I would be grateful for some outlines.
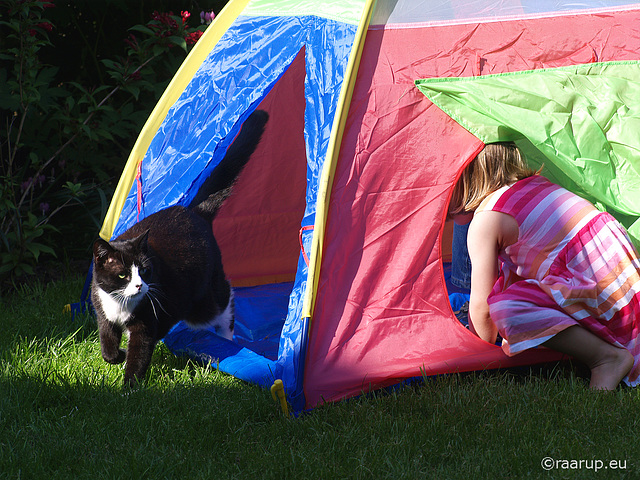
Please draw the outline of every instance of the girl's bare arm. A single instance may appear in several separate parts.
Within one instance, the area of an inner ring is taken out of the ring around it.
[[[490,316],[487,299],[498,277],[499,270],[498,255],[500,249],[517,241],[518,235],[518,228],[514,218],[500,212],[486,211],[476,214],[470,226],[468,234],[468,247],[472,266],[469,311],[471,330],[484,340],[491,343],[495,343],[497,335],[497,329]]]

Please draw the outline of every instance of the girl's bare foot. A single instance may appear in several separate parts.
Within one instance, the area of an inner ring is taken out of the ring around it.
[[[628,350],[613,345],[601,339],[594,334],[578,325],[574,325],[565,329],[546,341],[543,345],[571,356],[584,363],[591,371],[590,388],[596,390],[614,390],[631,369],[635,360]]]
[[[591,373],[590,388],[597,390],[614,390],[625,376],[629,373],[634,363],[634,359],[630,352],[623,348],[614,347],[616,351],[612,351],[610,356],[597,365],[591,367]]]

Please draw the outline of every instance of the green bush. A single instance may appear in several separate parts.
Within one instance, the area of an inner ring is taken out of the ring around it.
[[[89,259],[89,248],[100,227],[111,195],[132,146],[146,118],[190,49],[208,25],[200,23],[200,12],[192,16],[184,9],[179,16],[154,9],[149,21],[124,30],[114,27],[116,19],[120,25],[133,17],[124,13],[130,8],[126,2],[115,0],[100,2],[69,2],[58,6],[48,1],[10,0],[4,2],[0,15],[0,195],[0,285],[19,282],[34,274],[37,262],[57,257],[58,261],[81,255]],[[58,31],[53,19],[64,25],[64,31]],[[68,59],[76,62],[76,69],[69,66]],[[87,6],[84,17],[78,6]]]

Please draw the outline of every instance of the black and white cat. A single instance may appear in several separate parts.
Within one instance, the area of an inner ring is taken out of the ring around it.
[[[155,346],[177,322],[183,320],[193,327],[215,326],[217,334],[232,340],[234,327],[234,308],[233,293],[224,273],[220,251],[212,232],[211,223],[223,201],[227,198],[236,179],[260,141],[268,116],[266,112],[256,110],[245,122],[240,132],[223,159],[203,185],[189,207],[175,206],[158,211],[134,225],[111,242],[98,239],[93,246],[94,266],[91,293],[91,298],[97,317],[102,355],[105,361],[116,364],[126,361],[124,377],[125,386],[132,386],[143,379],[150,363]],[[123,330],[129,333],[127,351],[120,348]]]

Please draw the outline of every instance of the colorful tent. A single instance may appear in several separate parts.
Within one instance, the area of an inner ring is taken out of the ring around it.
[[[100,234],[105,240],[116,236],[142,217],[173,204],[187,204],[220,159],[250,112],[259,107],[271,113],[263,140],[213,225],[236,296],[237,325],[234,343],[178,324],[164,340],[171,350],[215,361],[221,370],[265,386],[281,378],[290,404],[298,411],[419,376],[530,364],[560,358],[556,353],[541,348],[508,358],[500,348],[476,338],[454,317],[445,280],[449,226],[444,218],[451,190],[462,168],[490,141],[513,137],[558,180],[616,213],[638,238],[638,119],[637,63],[640,59],[640,5],[622,1],[450,0],[251,0],[232,0],[203,35],[155,108],[131,153]],[[578,90],[578,79],[591,84]]]

